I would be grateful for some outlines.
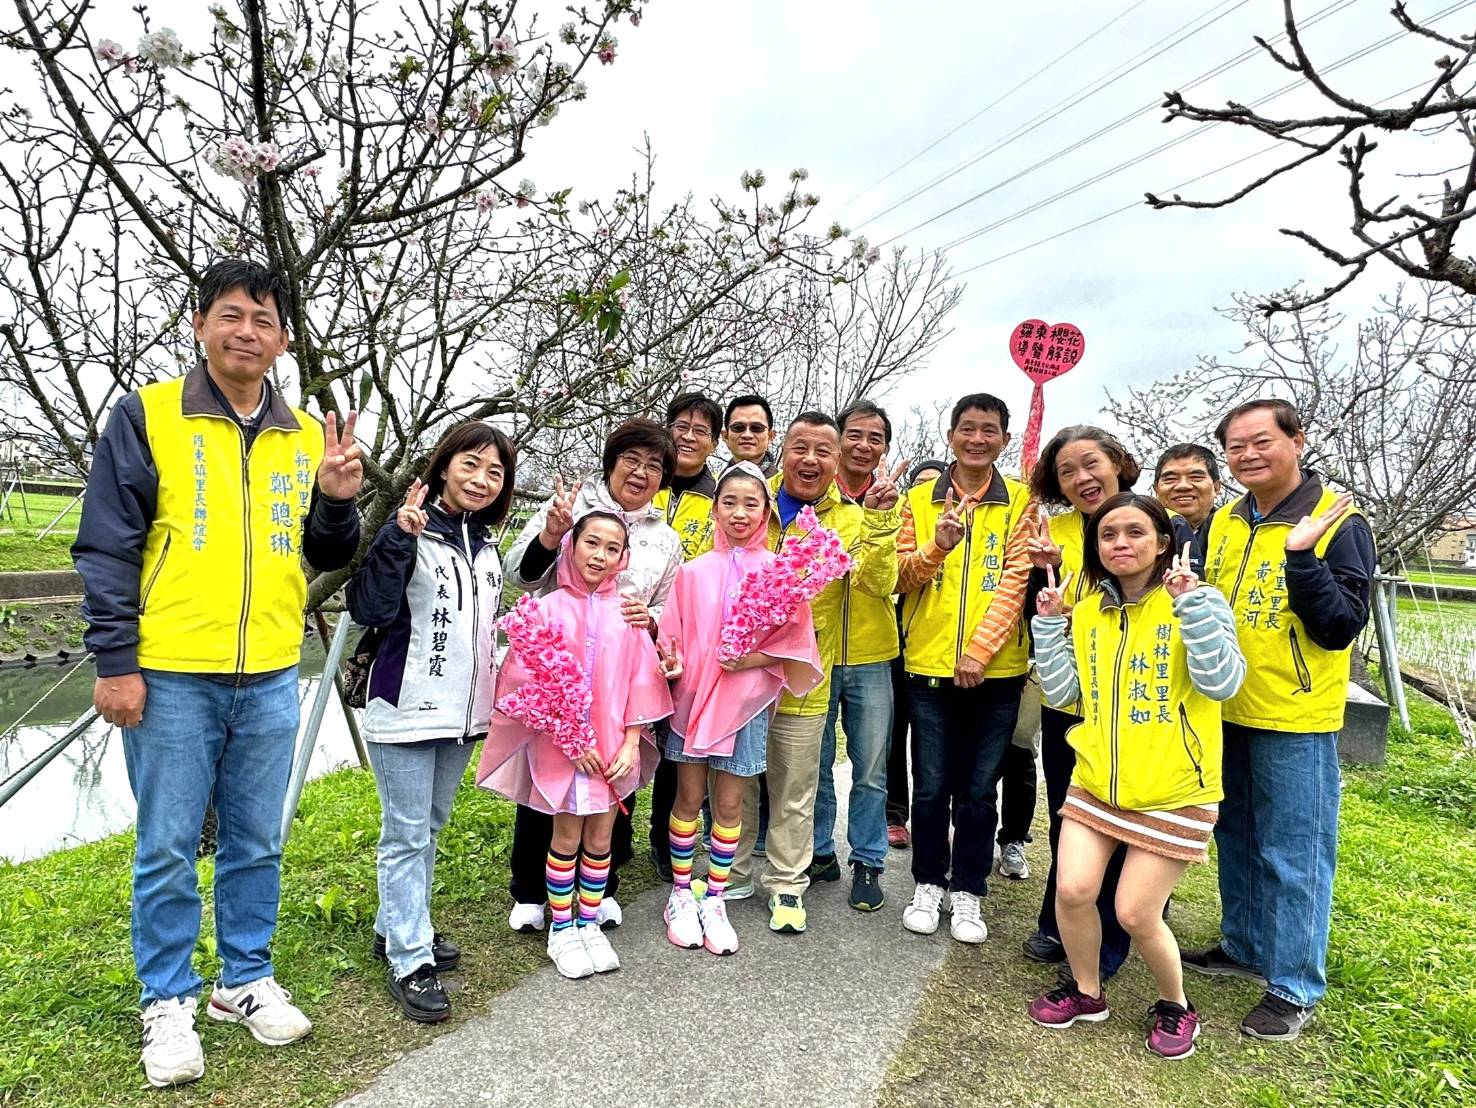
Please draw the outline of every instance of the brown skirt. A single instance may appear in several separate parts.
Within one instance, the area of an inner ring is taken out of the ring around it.
[[[1082,824],[1108,837],[1161,856],[1188,862],[1203,862],[1207,860],[1207,846],[1217,818],[1217,805],[1191,805],[1164,811],[1132,811],[1114,807],[1078,786],[1071,785],[1066,800],[1059,814]]]

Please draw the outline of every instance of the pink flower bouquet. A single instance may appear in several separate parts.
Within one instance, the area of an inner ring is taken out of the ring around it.
[[[799,512],[798,523],[805,533],[797,538],[786,540],[773,561],[744,576],[723,623],[718,656],[720,661],[732,661],[752,652],[768,632],[787,623],[802,604],[810,601],[827,585],[850,570],[852,561],[835,532],[820,526],[813,508],[807,506]]]
[[[496,708],[534,731],[550,735],[559,750],[574,761],[593,746],[596,738],[589,719],[592,697],[582,668],[564,639],[562,628],[558,621],[544,622],[533,596],[524,594],[498,624],[507,635],[511,647],[530,680],[497,701]]]

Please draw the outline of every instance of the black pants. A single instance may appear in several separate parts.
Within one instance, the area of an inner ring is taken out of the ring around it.
[[[1008,843],[1032,841],[1030,831],[1037,799],[1037,772],[1033,750],[1012,744],[1005,751],[1001,766],[1002,791],[1001,800],[1000,828],[997,841],[1002,846]]]
[[[516,809],[513,843],[510,861],[511,876],[509,889],[515,902],[532,904],[543,903],[547,900],[546,866],[553,830],[553,817],[521,805]],[[611,839],[611,870],[604,895],[614,898],[619,886],[619,867],[632,858],[632,822],[629,813],[617,812]],[[625,801],[627,809],[633,808],[633,796]]]
[[[1068,728],[1081,721],[1079,717],[1042,706],[1042,765],[1046,779],[1047,799],[1049,807],[1049,840],[1052,858],[1038,920],[1040,932],[1059,940],[1059,930],[1055,913],[1058,847],[1062,819],[1058,813],[1064,804],[1075,762],[1075,755],[1065,738]],[[1103,976],[1114,975],[1128,957],[1131,938],[1116,919],[1115,898],[1126,853],[1126,845],[1118,845],[1107,865],[1097,903],[1102,932],[1100,969]]]
[[[908,765],[909,761],[910,708],[906,673],[901,655],[891,661],[891,671],[893,698],[893,720],[892,735],[887,764],[887,785],[886,822],[890,825],[905,825],[909,818],[911,789]]]
[[[652,782],[649,842],[659,850],[665,850],[669,841],[669,821],[676,797],[678,785],[677,763],[663,757],[658,766]]]

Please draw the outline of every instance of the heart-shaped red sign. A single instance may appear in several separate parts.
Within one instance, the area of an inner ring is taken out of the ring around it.
[[[1079,328],[1069,323],[1049,325],[1040,320],[1032,319],[1018,324],[1010,337],[1010,353],[1015,363],[1036,384],[1043,384],[1067,372],[1078,364],[1084,353],[1084,336]]]

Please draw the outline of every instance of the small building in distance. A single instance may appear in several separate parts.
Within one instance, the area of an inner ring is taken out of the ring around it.
[[[1476,569],[1476,517],[1451,517],[1447,522],[1447,530],[1432,539],[1427,548],[1430,559],[1434,562],[1452,564]]]

